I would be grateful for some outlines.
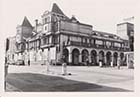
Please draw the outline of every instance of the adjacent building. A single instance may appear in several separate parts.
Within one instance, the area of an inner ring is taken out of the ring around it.
[[[20,60],[24,60],[24,61],[26,65],[30,59],[31,65],[39,65],[44,64],[44,61],[48,61],[53,64],[61,64],[64,60],[70,65],[85,65],[86,61],[88,60],[90,65],[97,66],[101,62],[103,67],[104,66],[109,66],[126,65],[125,61],[126,59],[124,52],[129,52],[134,47],[130,48],[133,44],[132,37],[134,32],[134,28],[133,24],[127,23],[118,24],[117,27],[117,35],[108,33],[106,32],[98,31],[94,30],[93,26],[88,24],[82,23],[73,16],[71,17],[66,16],[58,6],[56,3],[54,3],[51,11],[46,11],[43,13],[41,22],[39,22],[36,18],[35,22],[35,26],[33,27],[27,18],[28,17],[25,17],[22,24],[17,27],[17,33],[15,37],[14,36],[14,40],[13,44],[10,43],[9,45],[14,45],[15,48],[12,54],[14,56],[13,60],[16,61],[20,59]],[[6,57],[7,56],[10,55],[8,52],[9,52],[11,48],[8,48]]]

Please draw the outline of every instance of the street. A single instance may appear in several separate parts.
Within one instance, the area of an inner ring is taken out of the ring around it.
[[[33,65],[29,66],[14,66],[10,65],[8,69],[8,74],[6,78],[6,83],[7,81],[6,87],[6,91],[8,92],[12,91],[29,92],[54,92],[52,91],[61,92],[70,91],[74,92],[78,91],[78,92],[82,91],[89,92],[125,92],[125,91],[129,92],[134,91],[134,70],[132,69],[128,69],[125,67],[124,67],[119,70],[116,68],[103,68],[91,66],[90,67],[84,66],[69,66],[67,67],[68,73],[71,73],[71,75],[67,75],[63,76],[62,73],[62,67],[60,66],[50,66],[49,68],[49,72],[47,72],[47,70],[46,66]]]

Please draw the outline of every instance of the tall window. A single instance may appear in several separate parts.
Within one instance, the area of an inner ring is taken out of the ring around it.
[[[85,38],[85,43],[87,43],[87,38]]]
[[[47,22],[47,18],[45,18],[45,25]]]
[[[43,38],[43,44],[46,44],[46,38]]]
[[[96,44],[101,45],[103,45],[103,41],[101,40],[96,40]]]
[[[117,42],[115,42],[114,45],[116,47],[121,47],[121,44]]]
[[[47,26],[45,26],[45,32],[47,30]]]
[[[44,22],[45,24],[49,22],[50,21],[50,17],[48,17],[44,19]]]

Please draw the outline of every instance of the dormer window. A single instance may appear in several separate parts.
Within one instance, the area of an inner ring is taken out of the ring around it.
[[[78,22],[74,15],[71,17],[71,21],[75,23],[77,23]]]
[[[97,35],[98,34],[94,32],[93,35]]]
[[[50,17],[48,17],[44,19],[45,23],[45,24],[49,22],[50,21]]]
[[[114,38],[114,36],[112,35],[107,36],[110,38]]]

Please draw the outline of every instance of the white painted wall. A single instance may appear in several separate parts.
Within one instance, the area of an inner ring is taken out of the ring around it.
[[[118,25],[117,28],[117,35],[124,39],[128,40],[127,29],[127,24],[121,24],[123,25]]]
[[[44,49],[44,51],[43,56],[44,60],[48,60],[48,49]]]
[[[51,60],[55,60],[56,58],[56,47],[52,47],[54,48],[50,48],[50,58]]]

